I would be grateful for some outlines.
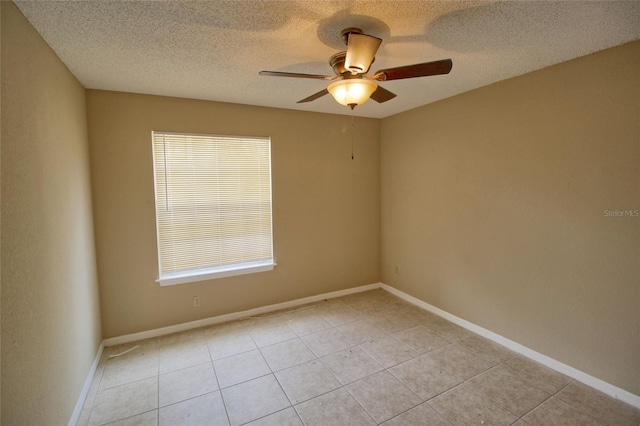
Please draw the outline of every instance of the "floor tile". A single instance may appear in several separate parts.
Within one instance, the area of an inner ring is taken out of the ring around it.
[[[366,320],[362,320],[354,322],[335,327],[353,344],[357,345],[366,343],[370,343],[374,340],[387,336],[387,333],[376,327]]]
[[[129,417],[149,411],[158,408],[158,376],[127,384],[105,389],[99,391],[89,420],[89,425],[100,425]]]
[[[412,305],[408,304],[410,305],[405,306],[400,309],[400,313],[407,317],[415,319],[417,322],[422,323],[430,321],[434,321],[437,316],[436,315],[421,308],[417,306]]]
[[[608,424],[636,426],[640,424],[640,410],[621,401],[612,398],[585,385],[577,382],[573,382],[563,389],[557,394],[557,398],[569,404],[584,413],[589,415],[599,421]]]
[[[431,360],[439,367],[453,375],[466,380],[494,366],[495,364],[477,357],[456,344],[452,344],[423,355]]]
[[[218,385],[212,364],[212,362],[203,364],[165,374],[159,376],[159,405],[161,407],[218,390]]]
[[[317,426],[340,425],[358,426],[375,425],[374,421],[364,410],[361,406],[343,387],[331,392],[294,406],[296,410],[306,426]]]
[[[420,354],[416,351],[415,351],[391,335],[386,336],[372,341],[372,342],[363,344],[359,346],[362,349],[369,355],[384,367],[388,368],[416,357]]]
[[[429,399],[461,383],[462,379],[452,375],[438,366],[431,360],[425,356],[421,356],[398,365],[388,370],[397,378],[411,390],[424,400]]]
[[[302,336],[301,339],[317,357],[325,356],[342,350],[354,346],[349,339],[338,330],[334,328],[324,330]]]
[[[382,290],[378,289],[260,316],[105,348],[79,417],[78,426],[105,424],[120,426],[174,424],[293,425],[310,425],[375,424],[384,421],[386,425],[510,424],[514,426],[563,425],[640,425],[640,411],[544,366],[526,358]],[[109,354],[122,354],[114,359]]]
[[[361,319],[361,315],[360,311],[346,305],[341,304],[339,305],[335,305],[327,309],[322,312],[322,318],[326,321],[332,326],[338,326],[357,321]]]
[[[219,390],[211,393],[207,394],[161,408],[159,411],[159,426],[173,426],[177,425],[184,426],[219,425],[229,425],[229,423],[224,405]]]
[[[436,333],[452,341],[459,340],[472,336],[473,336],[473,333],[469,331],[438,316],[435,316],[430,319],[426,321],[422,324]]]
[[[535,426],[562,425],[565,426],[603,426],[598,421],[566,403],[554,397],[541,404],[522,419],[530,425]]]
[[[226,329],[214,329],[208,332],[205,332],[206,340],[212,361],[215,360],[235,355],[252,350],[257,348],[256,344],[247,330],[234,324],[234,328]]]
[[[286,409],[261,418],[257,420],[251,422],[246,425],[248,426],[304,426],[297,413],[294,408],[291,407]]]
[[[359,347],[355,347],[323,357],[321,360],[325,365],[343,385],[353,382],[383,370],[384,368],[376,361],[368,355]]]
[[[428,405],[428,403],[422,403],[422,404],[403,413],[383,423],[382,426],[422,426],[426,425],[431,426],[450,426],[452,425]]]
[[[321,313],[316,312],[314,309],[308,309],[291,314],[288,318],[287,323],[292,330],[299,336],[302,336],[332,327],[327,321],[323,319]]]
[[[366,319],[378,319],[381,317],[395,314],[399,314],[401,309],[406,306],[402,301],[398,302],[393,296],[389,298],[385,297],[377,298],[372,298],[368,300],[363,300],[354,305],[356,308],[361,310]]]
[[[393,417],[421,403],[422,399],[415,394],[393,376],[385,371],[376,374],[360,380],[351,384],[346,387],[350,394],[357,400],[376,422],[380,423]]]
[[[514,356],[516,354],[506,348],[480,336],[475,335],[459,340],[457,344],[478,357],[486,360],[495,364],[506,361]]]
[[[551,396],[551,395],[537,388],[532,386],[511,373],[504,366],[497,366],[469,380],[468,383],[473,385],[492,400],[518,416],[522,416]]]
[[[374,320],[370,321],[374,324],[373,325],[384,331],[389,333],[393,333],[412,328],[417,326],[421,323],[419,321],[413,318],[405,317],[404,315],[396,313],[392,313],[387,315],[381,316],[380,315],[376,316]]]
[[[340,384],[329,370],[318,360],[315,360],[280,371],[274,374],[292,403],[296,404],[333,390],[339,388]]]
[[[413,328],[394,333],[394,336],[411,348],[420,353],[425,353],[447,345],[451,343],[450,341],[423,326],[418,326]]]
[[[155,410],[137,415],[131,417],[107,424],[107,426],[157,426],[158,422],[158,410]]]
[[[363,302],[367,302],[383,295],[380,293],[388,293],[383,290],[381,291],[383,292],[377,291],[382,289],[378,289],[372,290],[364,292],[354,293],[340,297],[338,300],[343,304],[351,306]]]
[[[259,378],[223,389],[222,393],[224,401],[230,421],[233,426],[246,423],[276,412],[288,407],[291,405],[287,397],[281,388],[274,376],[270,374]]]
[[[545,366],[521,356],[515,356],[504,363],[505,367],[512,373],[518,376],[528,383],[548,393],[555,393],[571,382],[572,379]]]
[[[473,389],[469,384],[462,384],[429,401],[429,405],[453,424],[475,424],[498,425],[510,425],[518,419],[514,414],[496,404],[489,399]]]
[[[271,373],[270,369],[258,349],[214,361],[213,363],[220,388],[223,388],[230,386]]]
[[[104,389],[152,377],[158,375],[158,352],[156,342],[146,342],[141,344],[136,343],[114,348],[110,348],[110,354],[117,354],[129,351],[119,356],[112,358],[107,357],[107,359],[100,384],[100,388]]]
[[[163,347],[159,347],[159,370],[160,374],[177,370],[189,367],[207,362],[211,360],[205,339],[200,340],[190,340],[186,342],[181,342],[177,341]]]
[[[259,318],[247,320],[247,328],[251,336],[258,347],[262,347],[285,341],[297,337],[297,336],[287,324],[285,319],[275,318],[271,318],[261,319]]]
[[[260,349],[266,361],[274,372],[300,364],[317,358],[315,355],[298,337],[294,339],[269,346]]]

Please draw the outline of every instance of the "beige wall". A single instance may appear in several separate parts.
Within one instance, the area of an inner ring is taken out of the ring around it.
[[[92,221],[85,97],[84,89],[29,24],[12,2],[2,1],[2,10],[2,109],[2,151],[1,155],[2,227],[1,269],[2,275],[2,423],[9,425],[36,425],[67,424],[101,341],[101,333]]]
[[[510,80],[382,120],[354,119],[355,160],[351,161],[351,117],[90,90],[87,94],[10,1],[1,3],[2,78],[1,189],[2,194],[1,337],[3,424],[66,424],[101,339],[99,302],[102,306],[104,337],[113,337],[370,283],[381,280],[452,313],[634,393],[640,395],[640,217],[606,217],[604,210],[640,210],[640,82],[640,43],[633,43]],[[272,136],[275,255],[280,265],[271,272],[169,287],[158,287],[150,130]],[[88,173],[87,131],[89,140],[100,294],[98,302]],[[194,295],[201,296],[201,307],[190,306]]]
[[[383,120],[381,126],[382,281],[447,311],[640,396],[640,217],[606,217],[604,210],[640,210],[640,41],[511,79]]]
[[[379,120],[356,118],[354,122],[355,160],[351,160],[351,117],[182,99],[88,90],[87,100],[98,263],[104,334],[107,338],[234,312],[379,281]],[[274,248],[277,265],[274,271],[167,287],[158,286],[152,158],[151,130],[230,135],[267,136],[272,137],[272,160]],[[201,297],[201,307],[192,308],[192,298],[197,295]]]

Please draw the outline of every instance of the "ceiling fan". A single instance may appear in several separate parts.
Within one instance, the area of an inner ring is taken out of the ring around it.
[[[375,55],[382,41],[379,37],[365,34],[359,28],[346,28],[341,33],[341,37],[347,46],[347,50],[335,54],[329,59],[329,63],[333,69],[335,76],[272,71],[260,71],[258,75],[267,76],[305,78],[332,81],[327,88],[297,102],[302,103],[310,102],[330,93],[340,104],[348,106],[352,109],[365,102],[370,98],[379,103],[393,99],[396,95],[378,85],[376,81],[387,81],[444,74],[448,74],[452,68],[452,61],[449,59],[379,70],[372,75],[367,74],[375,59]]]

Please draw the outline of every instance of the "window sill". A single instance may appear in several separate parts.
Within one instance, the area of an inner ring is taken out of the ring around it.
[[[234,276],[263,272],[273,270],[277,264],[270,260],[265,262],[253,262],[244,264],[234,265],[223,267],[210,268],[166,274],[160,277],[156,282],[161,286],[168,286],[188,283],[216,279]]]

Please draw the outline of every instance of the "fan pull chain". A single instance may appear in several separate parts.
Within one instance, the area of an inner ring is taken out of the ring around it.
[[[352,110],[351,117],[351,149],[352,147],[351,158],[353,161],[354,157],[354,117],[353,112]]]

